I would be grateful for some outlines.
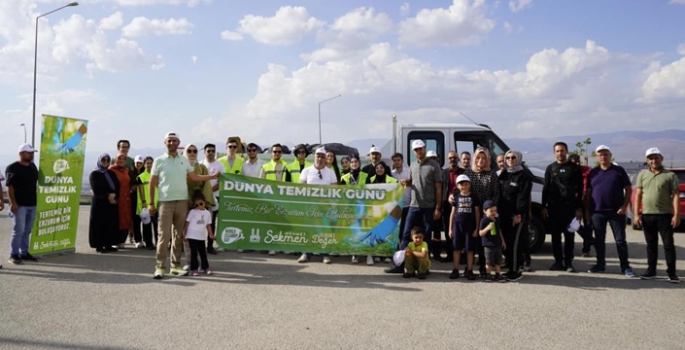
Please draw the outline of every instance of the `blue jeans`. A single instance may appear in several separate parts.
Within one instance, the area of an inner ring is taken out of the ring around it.
[[[402,235],[402,240],[400,250],[404,250],[411,241],[411,231],[413,227],[418,226],[422,227],[424,230],[424,241],[430,241],[430,237],[428,234],[433,223],[433,217],[435,208],[426,208],[410,207],[406,219],[406,224],[404,227],[404,231]]]
[[[628,259],[628,248],[626,240],[626,215],[619,215],[614,211],[601,211],[593,213],[592,218],[595,234],[595,249],[597,256],[597,265],[606,266],[606,243],[605,245],[607,226],[607,221],[611,227],[615,239],[622,272],[630,267]]]
[[[13,228],[11,239],[11,256],[19,256],[28,254],[31,233],[34,223],[36,215],[36,207],[20,206],[16,215],[10,212],[10,217],[12,218]]]

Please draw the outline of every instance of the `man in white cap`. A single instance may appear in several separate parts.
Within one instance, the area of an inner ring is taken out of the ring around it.
[[[315,160],[313,165],[306,168],[301,172],[299,182],[302,184],[327,185],[337,185],[337,177],[333,170],[329,169],[326,165],[326,158],[327,152],[322,146],[315,151]],[[303,253],[297,261],[300,263],[306,263],[311,259],[312,253]],[[330,257],[326,254],[322,254],[324,264],[330,264],[331,262]]]
[[[406,219],[407,223],[404,228],[400,249],[405,249],[411,239],[411,230],[416,226],[422,227],[426,232],[430,232],[431,226],[434,220],[440,220],[442,213],[441,214],[443,184],[442,173],[440,165],[427,157],[426,146],[422,140],[414,140],[412,143],[412,149],[417,160],[410,165],[410,178],[405,180],[400,180],[401,185],[411,188],[411,199],[410,208]],[[386,273],[403,273],[405,269],[401,266],[393,266],[385,270]]]
[[[31,232],[33,227],[36,215],[37,197],[37,184],[39,173],[37,168],[33,162],[35,150],[30,144],[24,144],[19,147],[19,161],[10,164],[6,169],[5,173],[7,190],[10,202],[10,217],[12,218],[13,226],[11,238],[11,248],[9,262],[13,264],[22,264],[24,260],[33,261],[38,260],[29,253]]]
[[[376,147],[377,146],[372,146],[369,151],[369,155],[371,163],[363,167],[362,167],[361,171],[365,172],[369,178],[376,175],[376,167],[381,161],[382,156],[380,148]],[[392,171],[386,164],[385,169],[385,174],[391,174]]]
[[[182,239],[183,229],[188,211],[188,194],[187,179],[197,182],[208,181],[218,178],[221,174],[217,173],[210,175],[197,175],[187,158],[179,155],[178,150],[180,139],[176,133],[170,131],[165,137],[166,154],[154,159],[149,188],[150,198],[155,198],[156,189],[159,188],[158,204],[159,208],[159,225],[160,235],[158,239],[156,259],[156,267],[153,277],[160,280],[164,277],[169,239],[172,238],[171,274],[183,276],[187,275],[189,271],[184,271],[181,265],[181,251],[183,244]],[[156,209],[154,203],[148,203],[149,214],[154,216]]]
[[[639,277],[643,280],[652,279],[657,276],[658,242],[660,233],[662,239],[666,259],[668,279],[672,283],[679,283],[679,279],[676,273],[676,251],[674,243],[674,229],[680,225],[679,181],[676,174],[665,169],[662,164],[663,156],[659,148],[651,148],[646,151],[647,162],[650,168],[640,172],[637,178],[635,202],[633,204],[635,226],[642,226],[647,246],[647,261],[648,267],[646,272]]]
[[[612,154],[610,148],[605,145],[599,145],[595,151],[599,165],[591,170],[588,174],[585,201],[586,222],[592,222],[595,233],[595,248],[597,260],[596,264],[589,269],[589,273],[599,273],[605,271],[606,263],[606,228],[608,222],[611,227],[615,240],[622,274],[628,277],[636,277],[629,263],[628,256],[628,246],[626,240],[626,215],[632,194],[632,187],[630,179],[624,168],[611,163]]]

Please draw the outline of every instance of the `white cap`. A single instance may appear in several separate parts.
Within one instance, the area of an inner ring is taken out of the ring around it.
[[[412,143],[412,150],[425,147],[425,143],[421,140],[414,140]]]
[[[326,155],[327,153],[324,147],[319,147],[321,148],[317,148],[315,152],[317,154],[322,154]]]
[[[608,146],[604,145],[601,145],[596,148],[595,153],[599,153],[601,151],[607,151],[611,152],[610,148]]]
[[[459,175],[456,180],[457,183],[464,182],[462,181],[470,182],[470,180],[468,176],[461,174],[463,175]]]
[[[577,232],[580,228],[580,221],[576,218],[574,218],[569,225],[568,224],[567,231],[570,233]]]
[[[655,147],[653,148],[651,148],[646,151],[646,157],[649,157],[651,155],[662,155],[659,149]]]
[[[24,144],[22,144],[19,148],[19,153],[26,152],[34,153],[37,152],[30,144],[26,143]]]
[[[381,152],[380,148],[379,148],[375,146],[374,146],[370,148],[369,153],[370,154],[377,153],[381,153]]]
[[[180,139],[177,133],[173,132],[168,132],[165,136],[165,140],[169,139],[170,138],[174,138],[178,140],[180,140]]]
[[[426,157],[430,158],[433,157],[438,157],[436,152],[434,151],[428,151]]]
[[[134,162],[137,163],[143,163],[144,161],[144,159],[142,155],[136,155],[134,159]]]

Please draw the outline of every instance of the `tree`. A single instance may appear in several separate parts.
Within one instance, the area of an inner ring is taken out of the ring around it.
[[[575,145],[576,149],[572,151],[568,152],[571,154],[576,154],[581,157],[581,163],[582,163],[584,159],[584,164],[587,165],[589,164],[588,152],[587,151],[588,146],[592,143],[590,138],[588,138],[583,141],[578,141]],[[592,156],[595,156],[594,152],[592,152]]]

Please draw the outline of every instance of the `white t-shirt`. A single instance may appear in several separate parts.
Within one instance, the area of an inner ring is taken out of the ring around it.
[[[397,170],[393,168],[391,176],[399,181],[405,179],[403,180],[409,179],[410,171],[409,167],[405,166],[403,166],[403,171],[401,172],[397,172]],[[404,202],[403,207],[405,208],[410,206],[411,198],[411,187],[407,186],[403,198]]]
[[[250,163],[249,157],[248,159],[246,159],[243,165],[243,169],[242,171],[243,175],[256,178],[260,177],[260,173],[262,166],[264,163],[264,161],[257,159],[254,163]]]
[[[190,239],[201,240],[205,240],[207,233],[207,225],[211,225],[212,221],[212,214],[207,210],[192,209],[188,214],[186,221],[188,223],[187,238]]]
[[[337,184],[337,178],[333,170],[326,167],[319,172],[314,165],[306,168],[301,172],[300,177],[300,183],[319,185],[326,185]]]
[[[206,166],[210,175],[217,173],[225,173],[225,168],[222,163],[216,160],[210,163],[206,158],[201,163]],[[212,187],[218,183],[219,179],[211,179],[210,183]],[[217,204],[212,207],[212,211],[216,211],[219,209],[218,202],[219,201],[215,201]],[[219,190],[213,192],[215,198],[219,198]]]

